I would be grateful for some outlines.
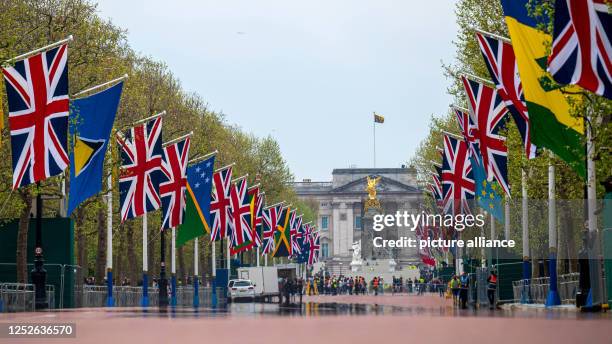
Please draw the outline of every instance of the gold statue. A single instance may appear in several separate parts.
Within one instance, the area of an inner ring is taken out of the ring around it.
[[[370,178],[370,176],[367,176],[367,186],[365,190],[368,192],[368,199],[366,200],[365,209],[363,210],[367,211],[370,208],[382,209],[379,201],[377,198],[377,192],[376,187],[379,182],[381,178],[380,176],[374,178]]]

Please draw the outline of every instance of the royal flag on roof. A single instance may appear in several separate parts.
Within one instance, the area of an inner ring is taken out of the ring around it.
[[[162,161],[162,170],[163,174],[160,184],[160,194],[162,202],[162,230],[166,229],[175,228],[182,224],[185,212],[186,202],[185,197],[187,182],[187,166],[190,144],[190,137],[184,139],[164,147],[164,158]]]
[[[161,200],[159,194],[159,185],[162,177],[161,166],[163,153],[162,148],[162,117],[158,116],[138,126],[132,128],[116,138],[121,149],[121,157],[122,165],[119,179],[120,199],[121,221],[141,216],[147,212],[159,209],[161,205]]]
[[[9,124],[11,139],[13,178],[12,185],[13,189],[43,180],[61,173],[68,167],[67,140],[69,107],[68,84],[68,69],[67,65],[68,49],[67,43],[15,62],[12,66],[7,66],[2,69],[5,81],[9,114]]]
[[[555,0],[555,10],[552,51],[548,59],[548,70],[556,81],[562,84],[575,84],[597,94],[612,100],[612,46],[610,40],[612,36],[612,16],[610,12],[610,0]]]

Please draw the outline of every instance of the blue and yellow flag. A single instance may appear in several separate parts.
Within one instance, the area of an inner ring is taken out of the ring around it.
[[[193,165],[187,168],[187,178],[186,207],[183,222],[179,227],[176,239],[176,245],[181,246],[193,239],[206,233],[210,233],[210,209],[212,186],[212,182],[215,158],[215,155],[212,156]]]
[[[84,98],[73,100],[71,104],[69,118],[69,132],[71,139],[71,144],[69,156],[70,160],[70,184],[67,213],[71,214],[74,209],[85,200],[101,192],[104,166],[104,161],[109,139],[115,118],[123,86],[123,81],[105,90]]]
[[[499,221],[503,223],[504,221],[504,214],[502,206],[503,201],[500,193],[501,187],[498,186],[499,191],[494,189],[492,182],[488,181],[481,157],[470,154],[470,158],[473,174],[475,186],[475,197],[479,206],[490,214],[491,214]]]
[[[552,38],[541,29],[540,24],[546,24],[543,18],[537,19],[529,15],[528,5],[532,7],[540,1],[526,0],[501,0],[503,10],[513,47],[530,119],[532,143],[539,147],[546,147],[570,165],[582,177],[586,176],[584,153],[585,149],[582,140],[584,126],[582,118],[571,115],[570,97],[577,101],[578,97],[564,94],[546,70],[548,55],[547,46],[550,47]],[[563,88],[573,94],[581,90],[577,87],[573,86]]]

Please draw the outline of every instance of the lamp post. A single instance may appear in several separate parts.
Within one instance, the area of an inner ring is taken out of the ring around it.
[[[47,300],[45,287],[46,283],[46,271],[44,268],[44,261],[42,245],[42,196],[40,192],[40,182],[37,182],[36,211],[36,231],[34,268],[31,272],[31,279],[35,288],[35,309],[45,309],[49,307]]]

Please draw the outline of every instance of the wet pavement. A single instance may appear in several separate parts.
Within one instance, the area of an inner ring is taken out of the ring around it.
[[[375,341],[394,341],[409,342],[414,340],[424,343],[540,343],[612,343],[612,320],[609,313],[590,314],[570,311],[571,307],[560,310],[458,310],[453,307],[451,301],[432,295],[417,296],[413,295],[343,296],[305,296],[303,305],[280,306],[276,304],[246,303],[234,303],[223,307],[194,309],[190,308],[171,308],[161,311],[157,308],[110,308],[80,309],[49,312],[0,314],[0,323],[12,322],[77,323],[77,339],[54,339],[52,343],[121,343],[136,340],[151,343],[189,342],[240,343],[274,343],[278,342],[307,343],[371,343]],[[39,344],[40,340],[0,339],[0,343],[32,342]]]

